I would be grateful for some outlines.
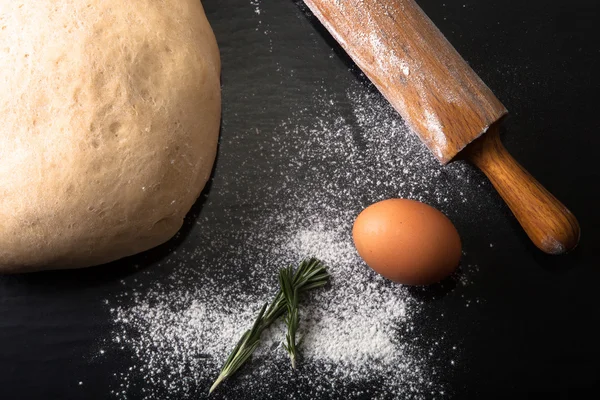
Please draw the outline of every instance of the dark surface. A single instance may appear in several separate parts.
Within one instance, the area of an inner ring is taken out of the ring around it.
[[[458,304],[457,295],[437,296],[426,313],[452,315],[452,319],[433,319],[431,329],[442,329],[463,345],[457,368],[445,378],[453,398],[524,398],[543,393],[547,398],[577,398],[600,389],[600,321],[598,289],[600,274],[598,197],[600,132],[598,105],[600,43],[596,29],[600,6],[596,0],[562,2],[502,0],[448,0],[444,1],[423,0],[419,3],[511,112],[505,124],[504,142],[513,155],[579,218],[583,234],[579,248],[570,255],[559,257],[544,256],[532,246],[505,207],[495,209],[482,227],[465,217],[455,219],[470,256],[481,268],[475,284],[461,290],[460,296],[486,300],[479,308],[467,308]],[[65,271],[0,278],[0,399],[106,398],[117,383],[113,374],[117,365],[127,365],[128,359],[117,356],[95,359],[99,343],[111,330],[111,319],[103,299],[113,297],[137,279],[153,279],[169,273],[167,266],[143,276],[133,264],[151,267],[162,257],[168,257],[172,247],[193,245],[194,235],[182,235],[170,244],[137,257],[108,265],[79,271]],[[357,74],[338,48],[338,57],[329,58],[333,40],[291,0],[259,1],[263,27],[273,33],[267,36],[259,29],[250,0],[204,0],[205,7],[220,44],[223,61],[224,106],[222,143],[239,131],[255,127],[267,130],[289,113],[290,108],[309,103],[308,89],[326,82],[329,91],[342,93]],[[241,165],[245,152],[222,144],[213,185],[205,193],[208,197],[222,185],[221,177]],[[200,204],[193,215],[204,212],[218,213],[221,203]],[[293,75],[276,74],[274,66],[296,71]],[[264,181],[271,177],[257,169],[254,179]],[[220,203],[235,199],[219,198]],[[419,289],[418,295],[429,296]]]

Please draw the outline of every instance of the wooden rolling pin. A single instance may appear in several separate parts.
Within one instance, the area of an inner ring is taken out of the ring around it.
[[[574,215],[539,183],[506,151],[499,138],[499,121],[507,114],[507,110],[486,85],[469,66],[417,4],[412,0],[304,0],[309,8],[400,114],[409,126],[444,165],[458,158],[469,160],[483,171],[503,198],[535,245],[546,253],[561,254],[575,248],[579,240],[580,228]]]

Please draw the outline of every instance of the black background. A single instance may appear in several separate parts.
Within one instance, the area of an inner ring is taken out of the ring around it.
[[[598,151],[600,147],[597,72],[600,68],[600,43],[597,32],[600,3],[596,0],[561,2],[509,0],[419,0],[422,7],[512,113],[505,123],[504,143],[514,156],[576,214],[583,230],[579,248],[571,254],[559,257],[545,256],[535,249],[507,210],[486,187],[497,206],[483,225],[466,218],[455,220],[472,257],[481,268],[476,283],[456,293],[431,299],[429,310],[432,316],[443,312],[452,318],[433,322],[431,329],[443,329],[463,345],[457,369],[446,378],[453,398],[525,398],[542,394],[547,398],[580,398],[600,389],[600,319],[598,295],[599,272]],[[194,235],[189,235],[151,252],[105,266],[77,271],[61,271],[0,278],[0,399],[108,398],[116,382],[113,372],[128,359],[117,356],[96,360],[93,355],[100,341],[111,329],[110,315],[102,300],[115,295],[136,279],[154,279],[170,272],[164,268],[147,276],[131,266],[140,263],[151,269],[153,261],[178,246],[193,246]],[[290,105],[300,107],[310,101],[305,94],[325,80],[330,91],[343,93],[349,82],[358,79],[350,63],[339,49],[333,59],[328,56],[335,43],[299,3],[291,0],[260,0],[261,20],[273,34],[269,36],[258,30],[251,0],[204,0],[205,8],[220,44],[223,64],[223,140],[253,125],[265,130],[288,113]],[[205,194],[217,193],[223,179],[237,167],[245,149],[222,145],[213,183]],[[465,308],[457,299],[464,296],[486,300],[479,308]],[[275,63],[298,72],[284,80],[272,73]],[[198,204],[197,212],[219,212],[219,203]],[[266,172],[256,179],[270,179]]]

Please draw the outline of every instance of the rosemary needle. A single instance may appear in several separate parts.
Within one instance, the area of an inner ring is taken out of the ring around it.
[[[283,290],[280,289],[274,299],[269,305],[265,304],[261,309],[252,327],[244,333],[227,359],[218,377],[210,388],[209,393],[212,393],[219,384],[232,375],[247,361],[258,346],[260,341],[260,337],[263,331],[288,310],[288,302]],[[327,283],[330,276],[322,262],[314,258],[312,258],[301,262],[292,279],[291,292],[295,293],[296,301],[299,295],[306,291],[324,286]],[[295,365],[295,328],[292,336],[289,337],[286,349],[290,347],[291,340],[293,340],[294,355],[291,362]],[[292,267],[284,268],[280,272],[280,278],[283,270],[287,270],[286,274],[292,275]],[[288,326],[288,336],[291,333]]]

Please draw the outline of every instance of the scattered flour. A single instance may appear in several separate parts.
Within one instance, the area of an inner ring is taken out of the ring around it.
[[[351,228],[355,216],[367,205],[384,198],[397,196],[421,200],[451,213],[466,202],[477,203],[476,191],[461,191],[460,186],[482,184],[469,168],[457,163],[443,169],[414,136],[387,103],[371,88],[356,84],[349,89],[345,100],[338,102],[324,90],[315,97],[315,109],[294,111],[274,132],[249,131],[224,140],[222,146],[243,147],[246,142],[263,142],[259,148],[246,151],[246,157],[261,157],[265,162],[257,171],[237,160],[219,159],[220,165],[231,162],[224,170],[237,172],[216,178],[205,207],[197,218],[198,229],[192,229],[193,248],[181,248],[157,265],[140,273],[153,276],[155,269],[168,268],[170,273],[135,287],[109,302],[115,325],[112,346],[132,356],[132,367],[117,374],[120,386],[114,389],[115,396],[125,399],[132,393],[141,393],[143,399],[202,397],[241,333],[251,325],[260,306],[271,299],[277,290],[276,269],[309,256],[319,257],[330,267],[332,278],[330,285],[303,300],[300,335],[304,337],[300,370],[292,372],[281,344],[285,327],[276,326],[266,333],[252,364],[214,394],[228,399],[249,391],[261,399],[278,392],[289,397],[286,383],[304,388],[292,398],[429,398],[445,390],[436,379],[438,366],[431,363],[431,343],[441,338],[420,335],[416,321],[423,304],[404,287],[387,282],[363,264],[352,245]],[[257,176],[270,174],[269,185],[279,181],[279,186],[263,186]],[[464,273],[458,281],[466,286],[470,279]],[[251,189],[244,182],[251,180],[258,182]]]
[[[250,3],[253,7],[254,5],[254,10],[257,15],[261,15],[260,0],[250,0]]]
[[[297,371],[292,371],[281,343],[285,327],[277,325],[263,334],[263,340],[252,361],[231,380],[225,382],[211,398],[223,398],[360,399],[416,399],[443,398],[446,390],[439,375],[453,366],[435,363],[441,352],[457,351],[454,343],[447,343],[443,334],[423,333],[419,315],[425,305],[408,288],[390,283],[366,267],[352,246],[351,229],[355,217],[368,204],[390,197],[404,197],[423,201],[447,213],[453,219],[464,214],[482,221],[482,210],[489,206],[481,195],[482,177],[460,161],[443,168],[374,88],[360,81],[349,85],[345,96],[328,92],[326,83],[313,95],[313,106],[293,110],[274,128],[229,132],[228,118],[236,114],[224,103],[223,137],[213,185],[201,211],[189,219],[193,225],[186,240],[160,262],[137,273],[145,279],[124,280],[127,291],[106,301],[114,323],[112,337],[102,344],[102,355],[120,353],[123,358],[123,369],[115,373],[114,397],[121,399],[204,399],[220,368],[241,334],[252,324],[259,308],[277,292],[276,270],[312,255],[329,265],[332,283],[302,299],[300,332],[302,357]],[[465,265],[457,282],[467,286],[477,266]],[[255,0],[256,14],[261,15],[260,0]]]

